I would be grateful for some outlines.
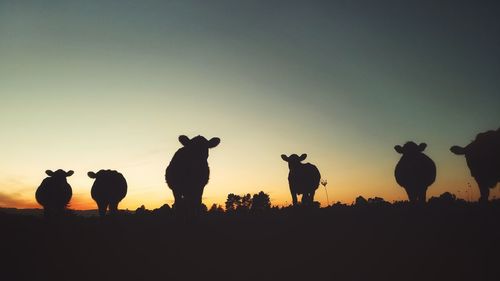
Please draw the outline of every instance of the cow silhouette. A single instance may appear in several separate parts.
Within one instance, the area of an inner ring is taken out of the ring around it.
[[[126,180],[122,174],[114,170],[100,170],[96,173],[91,171],[87,173],[89,177],[95,179],[91,191],[91,196],[96,202],[98,206],[100,216],[103,217],[105,216],[109,206],[109,214],[116,214],[118,210],[118,205],[121,200],[126,196],[127,192],[127,184]]]
[[[49,177],[45,178],[37,189],[35,195],[37,201],[44,209],[44,215],[47,217],[52,217],[62,215],[71,199],[72,195],[72,188],[68,183],[66,178],[72,175],[75,173],[71,170],[67,172],[63,170],[59,169],[54,172],[48,169],[46,173]]]
[[[411,141],[409,141],[402,146],[397,145],[393,148],[399,153],[403,155],[397,164],[395,170],[395,176],[397,183],[405,189],[411,203],[422,204],[426,202],[426,192],[429,186],[434,183],[436,176],[436,167],[434,161],[426,155],[423,152],[427,146],[424,142],[418,145]]]
[[[315,192],[319,185],[321,176],[319,171],[315,165],[308,163],[300,163],[307,158],[307,154],[303,154],[299,157],[296,153],[289,156],[282,154],[281,157],[284,161],[288,162],[289,169],[289,173],[288,178],[290,190],[293,202],[293,205],[297,205],[297,195],[302,195],[301,201],[302,205],[310,205],[314,202],[314,198]]]
[[[178,214],[185,216],[192,216],[198,214],[201,209],[203,189],[208,182],[210,171],[207,160],[209,155],[209,149],[215,147],[220,144],[220,139],[216,137],[209,140],[202,136],[197,136],[191,139],[184,135],[180,135],[178,139],[183,146],[175,153],[166,170],[165,177],[167,183],[169,187],[173,192],[175,200],[174,207]]]
[[[464,155],[471,174],[477,183],[480,191],[480,197],[479,201],[483,203],[488,201],[490,189],[494,188],[500,180],[500,128],[495,131],[492,130],[480,133],[475,137],[477,138],[465,147],[453,146],[449,149],[455,154],[460,155]]]

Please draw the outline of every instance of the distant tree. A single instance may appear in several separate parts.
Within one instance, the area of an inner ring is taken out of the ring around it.
[[[223,210],[222,206],[218,205],[214,203],[210,208],[208,211],[208,213],[213,214],[220,214],[224,212],[224,208]]]
[[[140,207],[136,209],[135,214],[138,215],[145,215],[149,213],[150,213],[150,211],[146,209],[144,205],[141,205]]]
[[[171,208],[168,204],[164,204],[159,208],[153,210],[152,213],[155,215],[170,215],[172,213],[172,209]]]
[[[442,200],[451,201],[455,201],[456,199],[456,195],[449,192],[445,192],[438,197]]]
[[[202,203],[200,206],[200,213],[201,213],[203,214],[208,212],[208,209],[206,205]]]
[[[319,209],[321,207],[321,203],[318,201],[313,201],[311,205],[312,209],[313,208]]]
[[[355,205],[358,206],[365,206],[369,203],[368,202],[363,196],[358,196],[355,201]]]
[[[382,198],[380,197],[376,197],[372,198],[369,198],[367,201],[368,204],[374,206],[383,206],[390,205],[389,203]]]
[[[238,203],[236,209],[237,211],[242,212],[247,212],[249,211],[252,204],[252,197],[250,194],[246,194],[246,195],[240,197],[241,199]]]
[[[440,206],[446,205],[450,205],[458,203],[465,203],[465,200],[459,199],[457,199],[456,195],[449,192],[445,192],[438,197],[433,197],[429,199],[428,203],[431,205],[442,205]]]
[[[272,210],[276,212],[280,211],[285,207],[276,206],[272,206],[271,209]]]
[[[254,194],[252,198],[252,202],[251,209],[253,211],[262,211],[269,210],[271,207],[270,196],[262,191],[261,190],[258,194]]]
[[[230,193],[229,195],[228,193],[227,199],[225,203],[225,207],[226,211],[230,212],[235,211],[240,204],[241,204],[241,196]]]
[[[339,201],[337,201],[337,202],[331,205],[331,207],[347,207],[347,204],[345,204]]]

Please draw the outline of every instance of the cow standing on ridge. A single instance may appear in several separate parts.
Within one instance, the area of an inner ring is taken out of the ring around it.
[[[52,217],[62,215],[72,197],[72,188],[68,183],[66,178],[74,174],[72,170],[66,172],[60,169],[56,171],[47,170],[46,173],[49,177],[44,179],[36,191],[35,196],[38,203],[44,207],[44,215],[47,217]]]
[[[305,160],[308,154],[303,154],[299,157],[296,153],[289,156],[282,154],[281,157],[284,161],[288,162],[289,170],[288,180],[294,206],[297,205],[297,195],[302,195],[301,201],[302,205],[311,205],[314,201],[315,190],[319,187],[321,176],[319,171],[315,165],[308,163],[301,163],[301,161]]]
[[[418,145],[411,141],[404,144],[403,146],[397,145],[393,148],[399,153],[403,155],[397,164],[395,170],[395,176],[397,183],[405,189],[411,203],[415,203],[422,204],[426,202],[426,192],[429,186],[435,181],[436,175],[436,167],[433,160],[423,153],[427,145],[424,142]]]
[[[474,177],[478,185],[480,192],[480,197],[479,201],[483,203],[488,201],[490,189],[494,188],[500,181],[500,128],[495,131],[492,130],[478,134],[476,139],[465,147],[453,146],[449,149],[455,154],[460,155],[465,155],[466,161],[472,176]]]
[[[96,173],[92,172],[88,172],[88,177],[95,179],[91,191],[91,196],[96,202],[98,206],[100,217],[105,217],[109,205],[109,210],[110,214],[116,214],[118,210],[118,205],[121,200],[126,196],[127,192],[127,183],[123,175],[117,171],[111,170],[101,170]]]
[[[210,171],[207,160],[209,155],[208,150],[215,147],[220,144],[220,139],[216,137],[209,140],[202,136],[197,136],[190,140],[186,135],[181,135],[178,139],[183,146],[176,152],[166,170],[165,178],[169,187],[173,192],[175,200],[174,206],[178,213],[187,216],[190,214],[195,215],[200,211],[202,200],[202,196],[205,185],[208,183]]]

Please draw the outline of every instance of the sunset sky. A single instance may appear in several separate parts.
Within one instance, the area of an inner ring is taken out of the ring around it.
[[[437,163],[437,181],[429,188],[428,197],[449,191],[467,199],[468,182],[472,187],[472,199],[477,199],[479,192],[463,158],[448,152],[451,145],[466,145],[480,132],[500,127],[500,6],[497,1],[389,1],[269,1],[125,1],[0,1],[0,207],[35,207],[34,193],[48,169],[74,170],[75,174],[68,178],[74,193],[70,208],[93,209],[95,204],[90,197],[91,180],[86,172],[113,168],[123,173],[130,188],[120,207],[134,209],[143,204],[150,209],[173,203],[173,196],[164,179],[165,168],[180,145],[178,135],[220,137],[221,144],[210,151],[211,178],[203,196],[205,205],[223,204],[228,193],[244,194],[266,191],[275,205],[291,204],[287,179],[288,167],[280,154],[308,153],[306,161],[317,165],[327,185],[330,200],[351,203],[357,196],[382,197],[389,201],[406,199],[406,192],[395,182],[393,171],[400,156],[392,147],[410,140],[428,143],[425,153]],[[319,187],[316,199],[326,205],[325,189]],[[500,196],[498,186],[490,196]]]

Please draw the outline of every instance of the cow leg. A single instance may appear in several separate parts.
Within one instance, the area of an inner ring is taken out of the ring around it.
[[[179,214],[180,214],[183,221],[184,222],[186,222],[189,218],[191,214],[192,210],[192,198],[189,196],[191,195],[184,195],[184,196],[181,202],[183,204],[179,206]]]
[[[195,192],[195,195],[193,199],[194,199],[194,203],[196,206],[198,210],[201,207],[202,201],[203,188],[201,188]]]
[[[199,215],[201,212],[202,204],[202,200],[203,188],[201,188],[196,195],[194,199],[195,199],[195,204],[194,202],[196,209],[196,215]]]
[[[296,206],[298,203],[297,198],[297,194],[293,192],[291,192],[293,205]]]
[[[44,215],[46,218],[50,218],[53,217],[54,211],[53,212],[52,208],[48,207],[44,207]]]
[[[174,199],[175,202],[180,201],[182,196],[181,195],[178,191],[173,191]]]
[[[419,190],[418,193],[417,199],[418,203],[422,205],[426,203],[426,188]]]
[[[118,209],[118,202],[112,202],[114,203],[110,203],[109,206],[109,210],[110,214],[112,214],[113,215],[117,213]]]
[[[101,203],[96,203],[98,204],[98,208],[100,217],[104,217],[106,214],[107,209],[108,205],[108,203],[106,202],[99,202]]]
[[[311,191],[313,192],[310,192],[310,197],[309,195],[310,201],[310,203],[313,204],[314,202],[315,191]]]
[[[410,203],[415,203],[417,198],[416,197],[415,191],[414,188],[410,187],[406,187],[408,188],[405,188],[406,193],[407,192]]]
[[[308,193],[304,192],[302,195],[301,202],[303,206],[305,206],[309,205],[309,197]]]
[[[66,215],[65,210],[66,212],[66,208],[64,207],[60,207],[57,212],[58,216],[62,216]]]
[[[173,209],[181,210],[182,208],[183,202],[183,198],[181,193],[177,191],[173,190],[174,200],[174,204],[175,208]]]
[[[189,222],[194,220],[200,215],[201,211],[202,197],[203,189],[201,189],[190,193],[189,195],[184,197],[185,205],[184,203],[185,213],[185,222]]]
[[[479,202],[482,203],[487,203],[489,198],[490,188],[490,187],[488,184],[480,182],[478,182],[479,187],[480,191],[480,195]]]
[[[196,190],[189,194],[190,195],[186,198],[187,202],[186,206],[187,210],[187,219],[191,220],[196,218],[197,217],[198,217],[201,212],[202,196],[203,190],[202,188],[197,190]]]

